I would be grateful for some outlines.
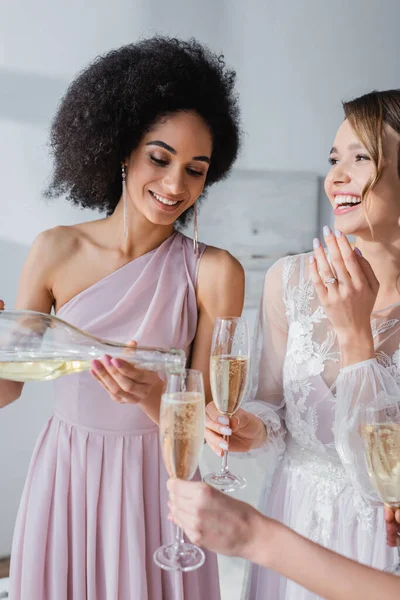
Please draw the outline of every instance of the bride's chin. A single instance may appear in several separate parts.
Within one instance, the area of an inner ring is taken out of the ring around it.
[[[335,229],[340,230],[343,234],[353,236],[357,236],[363,232],[367,231],[370,232],[370,228],[368,223],[365,219],[360,220],[356,223],[351,223],[349,218],[346,223],[346,220],[339,217],[335,219],[334,224]]]

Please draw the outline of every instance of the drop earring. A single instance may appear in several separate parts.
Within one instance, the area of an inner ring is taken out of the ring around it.
[[[128,237],[128,229],[127,198],[126,175],[126,168],[124,164],[123,164],[121,169],[122,173],[122,186],[123,204],[123,208],[124,230],[124,236],[126,240]]]
[[[194,204],[194,222],[193,243],[193,249],[195,256],[198,256],[198,232],[197,215],[197,211],[196,204]]]

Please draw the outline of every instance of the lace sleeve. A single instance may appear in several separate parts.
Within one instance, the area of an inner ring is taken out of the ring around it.
[[[285,357],[287,342],[288,329],[283,298],[283,265],[285,259],[281,259],[270,268],[265,277],[264,287],[255,332],[251,357],[251,370],[249,387],[242,408],[257,416],[264,422],[267,432],[267,439],[263,447],[252,450],[249,454],[253,456],[266,450],[274,450],[279,457],[285,451],[285,429],[283,419],[284,400],[283,385],[283,365]]]
[[[366,500],[373,504],[382,502],[371,482],[368,472],[368,467],[363,440],[366,426],[371,425],[367,409],[373,408],[384,415],[383,422],[394,423],[399,431],[400,425],[400,390],[398,382],[389,370],[375,359],[371,359],[341,369],[336,384],[336,405],[334,431],[336,447],[342,462],[355,487],[360,491]],[[390,455],[390,450],[386,446],[382,453],[375,457],[375,461],[379,461],[382,486],[386,477],[392,479],[396,476],[393,470],[399,471],[399,462],[398,453],[395,457]],[[377,437],[377,443],[383,446],[386,442]],[[393,438],[395,443],[399,444],[400,433],[397,433],[397,440]],[[397,473],[397,485],[400,485],[400,474]]]

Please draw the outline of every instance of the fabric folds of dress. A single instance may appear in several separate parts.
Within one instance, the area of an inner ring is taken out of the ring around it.
[[[173,542],[174,529],[167,519],[167,475],[161,457],[157,426],[137,406],[116,404],[88,373],[67,376],[55,381],[55,413],[43,430],[34,450],[17,519],[12,550],[10,598],[18,600],[220,600],[216,555],[207,552],[206,564],[196,572],[184,574],[163,572],[153,562],[153,553],[160,544]],[[95,335],[122,342],[134,339],[140,344],[184,349],[188,356],[197,327],[196,278],[200,257],[194,257],[192,240],[176,232],[157,249],[131,262],[76,296],[61,308],[58,315],[74,325]]]

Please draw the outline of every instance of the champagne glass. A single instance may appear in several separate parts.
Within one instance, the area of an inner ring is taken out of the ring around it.
[[[400,399],[391,399],[382,405],[367,407],[365,411],[365,423],[362,427],[362,437],[369,476],[374,487],[382,501],[394,511],[400,508]],[[384,571],[400,576],[400,537],[398,543],[398,563],[388,567]]]
[[[162,397],[160,415],[160,439],[163,458],[169,477],[190,480],[196,472],[204,443],[205,421],[205,399],[203,378],[200,371],[188,369],[167,372],[167,384],[166,391]],[[163,569],[171,571],[192,571],[202,566],[205,560],[204,552],[198,547],[184,541],[182,528],[176,527],[176,540],[171,544],[159,547],[154,554],[154,562]]]
[[[210,375],[212,395],[216,407],[220,414],[230,419],[235,413],[239,407],[247,386],[249,361],[249,335],[247,321],[242,318],[225,317],[216,319],[214,326],[212,348],[210,362]],[[228,451],[223,451],[221,471],[207,474],[204,478],[205,482],[223,492],[230,492],[244,488],[247,484],[245,478],[234,474],[228,469]],[[224,436],[224,440],[228,440],[228,436]]]

